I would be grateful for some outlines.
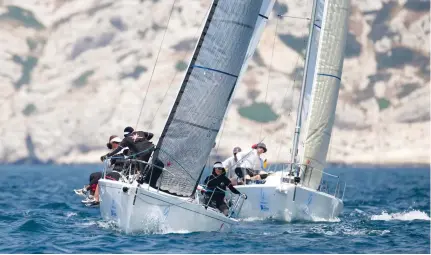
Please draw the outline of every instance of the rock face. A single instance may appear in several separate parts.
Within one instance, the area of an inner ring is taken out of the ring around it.
[[[141,0],[116,1],[110,0],[85,1],[71,0],[2,0],[0,10],[0,65],[1,106],[0,117],[0,163],[39,162],[72,163],[96,162],[105,150],[104,145],[111,134],[121,135],[123,127],[130,125],[154,132],[157,138],[162,130],[189,62],[205,16],[211,1],[177,0],[172,8],[173,1]],[[430,131],[429,1],[413,0],[352,0],[349,32],[336,120],[327,160],[338,162],[383,164],[407,162],[416,163],[429,163]],[[308,20],[288,18],[277,18],[275,14],[305,17],[310,15],[311,1],[298,1],[276,5],[249,67],[234,95],[232,103],[214,149],[214,157],[226,157],[236,145],[245,149],[262,140],[268,145],[268,162],[285,162],[289,160],[302,74],[308,30]]]

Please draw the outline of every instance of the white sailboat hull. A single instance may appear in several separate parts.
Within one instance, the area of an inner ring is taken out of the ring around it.
[[[240,192],[246,194],[248,198],[244,203],[240,212],[236,217],[241,219],[250,218],[254,218],[265,219],[270,218],[288,222],[297,220],[314,221],[327,221],[336,220],[343,208],[343,201],[331,195],[301,186],[288,183],[280,183],[280,175],[275,176],[268,176],[266,184],[261,184],[241,185],[235,186]]]
[[[99,180],[100,196],[100,211],[103,219],[109,221],[113,221],[119,228],[127,233],[138,232],[160,233],[181,232],[197,232],[228,231],[239,221],[225,216],[217,210],[210,208],[205,209],[203,205],[197,203],[196,200],[191,201],[187,198],[182,198],[170,195],[163,192],[159,192],[145,184],[138,187],[136,183],[131,184],[104,179]]]

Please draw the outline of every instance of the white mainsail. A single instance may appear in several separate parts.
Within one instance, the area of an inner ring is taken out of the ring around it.
[[[326,164],[326,159],[334,120],[341,79],[348,26],[348,21],[350,5],[350,0],[326,0],[325,4],[316,64],[316,70],[314,74],[312,90],[307,122],[305,129],[304,151],[301,157],[302,163],[311,166],[305,170],[302,182],[304,186],[317,189],[322,178],[322,172]]]
[[[323,15],[325,0],[317,0],[316,7],[314,16],[314,23],[310,32],[311,39],[310,44],[310,48],[308,54],[309,61],[308,62],[308,67],[305,68],[306,72],[306,76],[305,87],[303,98],[303,107],[301,113],[301,122],[300,126],[305,130],[306,121],[308,116],[308,112],[313,84],[313,80],[315,71],[317,56],[317,52],[319,44],[320,34],[322,23]],[[301,132],[299,140],[298,150],[298,154],[302,156],[304,149],[305,132]],[[300,157],[299,161],[302,159]]]

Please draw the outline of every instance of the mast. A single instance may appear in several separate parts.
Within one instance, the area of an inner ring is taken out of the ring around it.
[[[300,101],[299,99],[297,114],[295,130],[293,144],[291,158],[291,167],[290,172],[294,171],[293,170],[293,164],[297,163],[298,145],[301,126],[301,118],[305,91],[307,78],[307,71],[309,64],[309,56],[311,45],[313,33],[313,28],[315,21],[315,13],[318,0],[313,0],[312,12],[311,16],[311,20],[309,28],[309,34],[306,55],[306,59],[304,68],[304,72],[301,91],[300,96]],[[299,175],[299,171],[297,171],[297,178]]]

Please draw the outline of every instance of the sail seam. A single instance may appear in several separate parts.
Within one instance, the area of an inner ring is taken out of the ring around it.
[[[316,74],[320,76],[325,76],[335,78],[341,81],[341,78],[337,76],[329,74],[321,73]]]
[[[253,27],[247,24],[241,23],[237,21],[227,20],[216,20],[220,22],[230,23],[245,27],[253,29]]]
[[[186,121],[175,118],[174,119],[175,121],[186,124],[196,127],[207,130],[209,130],[214,132],[218,132],[219,130],[220,129],[216,129],[210,128],[200,125]]]
[[[233,74],[228,73],[223,71],[211,68],[197,65],[193,65],[192,67],[194,68],[198,68],[202,69],[216,72],[230,76],[236,78],[238,78],[238,76]]]

